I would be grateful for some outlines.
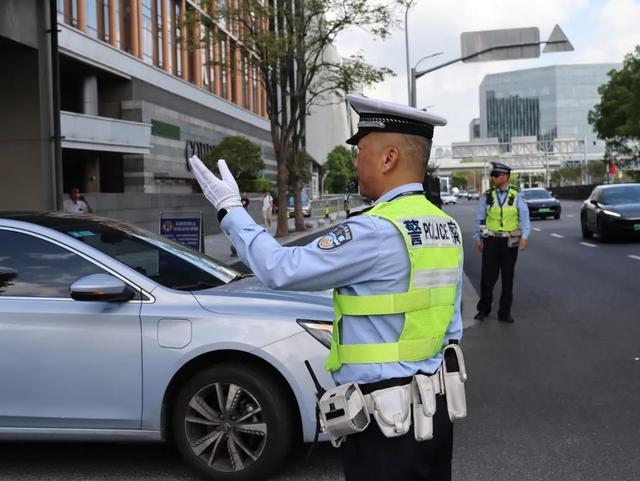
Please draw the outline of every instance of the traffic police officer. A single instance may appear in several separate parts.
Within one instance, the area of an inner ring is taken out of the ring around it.
[[[354,161],[361,194],[376,203],[361,215],[352,215],[328,234],[304,246],[283,247],[241,208],[236,183],[223,160],[218,162],[222,180],[218,179],[196,157],[190,160],[193,171],[206,196],[218,210],[221,227],[236,248],[239,256],[262,282],[274,289],[319,290],[334,288],[334,307],[342,313],[334,325],[334,341],[327,365],[337,385],[356,381],[364,394],[392,386],[407,385],[416,373],[432,374],[437,372],[442,362],[442,349],[451,342],[459,342],[462,332],[460,306],[462,283],[462,241],[458,224],[426,200],[422,184],[435,126],[447,124],[444,119],[414,108],[350,95],[347,100],[360,116],[357,133],[346,142],[359,148]],[[373,421],[365,431],[349,436],[343,447],[343,463],[346,480],[450,480],[453,427],[448,415],[445,395],[437,395],[432,440],[417,442],[411,432],[402,436],[387,438]],[[383,299],[398,301],[394,309],[378,308]],[[400,301],[420,295],[419,305],[410,307]]]
[[[482,253],[481,293],[477,307],[478,313],[473,317],[477,320],[484,320],[491,312],[493,290],[499,275],[502,274],[502,288],[498,312],[498,321],[514,323],[511,313],[514,270],[518,252],[526,250],[530,231],[529,211],[526,203],[516,187],[509,184],[511,168],[503,163],[491,162],[493,167],[490,175],[494,186],[483,194],[478,205],[475,231],[476,249]]]

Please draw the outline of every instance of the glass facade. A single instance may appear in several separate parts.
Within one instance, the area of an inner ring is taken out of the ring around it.
[[[58,18],[60,22],[80,30],[96,40],[104,42],[199,87],[264,117],[266,113],[265,101],[266,95],[258,76],[259,72],[250,54],[242,44],[237,26],[226,18],[216,21],[210,13],[227,7],[227,1],[203,2],[188,0],[57,0]],[[238,8],[240,3],[230,3]]]
[[[587,120],[588,113],[599,100],[598,87],[608,81],[607,73],[612,69],[619,68],[620,64],[586,64],[553,66],[487,75],[480,86],[480,125],[482,137],[498,138],[500,142],[510,142],[512,137],[535,136],[540,141],[575,138],[580,140],[587,139],[587,148],[589,152],[599,153],[604,152],[604,144],[598,140]]]

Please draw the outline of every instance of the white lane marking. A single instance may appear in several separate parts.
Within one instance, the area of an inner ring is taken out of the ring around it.
[[[580,244],[581,244],[588,247],[599,247],[595,244],[584,242],[580,242]]]
[[[572,214],[567,214],[566,217],[573,218],[576,216]]]
[[[627,257],[640,261],[640,256],[634,255],[628,255]]]
[[[564,238],[564,236],[559,234],[553,233],[550,234],[550,235],[557,238]]]
[[[531,228],[535,231],[540,232],[542,229],[535,227]]]

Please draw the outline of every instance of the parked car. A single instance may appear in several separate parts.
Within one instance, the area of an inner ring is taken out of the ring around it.
[[[480,196],[479,192],[478,191],[474,189],[475,190],[469,190],[467,193],[467,200],[479,200]]]
[[[302,208],[302,212],[304,217],[311,217],[311,202],[308,196],[303,194],[301,198]],[[292,195],[287,198],[287,206],[288,216],[293,218],[294,212],[294,199]]]
[[[144,230],[111,219],[60,213],[0,213],[0,410],[0,438],[7,440],[172,440],[188,465],[211,479],[263,479],[286,460],[292,446],[299,440],[311,441],[315,433],[315,388],[303,361],[309,360],[323,386],[334,385],[323,367],[331,337],[332,302],[329,292],[304,293],[271,290],[252,276],[243,275],[216,260]]]
[[[445,205],[456,204],[457,200],[456,196],[450,193],[446,192],[445,192],[440,195],[443,205]]]
[[[583,238],[590,239],[595,232],[601,241],[606,242],[615,236],[640,237],[640,184],[636,183],[614,184],[596,186],[588,199],[583,202],[580,214],[582,234]]]
[[[541,218],[554,217],[555,219],[559,219],[561,215],[561,204],[559,200],[553,196],[551,192],[544,188],[527,188],[520,191],[529,209],[530,218]]]
[[[459,198],[464,199],[468,197],[468,192],[465,190],[460,190],[457,196]]]

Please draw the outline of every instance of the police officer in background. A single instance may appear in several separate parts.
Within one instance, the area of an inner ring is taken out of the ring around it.
[[[502,275],[502,288],[498,311],[498,321],[513,323],[514,319],[511,314],[513,282],[515,265],[519,251],[526,251],[530,229],[529,211],[526,203],[516,187],[509,184],[511,168],[500,162],[491,162],[493,167],[490,175],[494,186],[483,194],[478,205],[475,230],[476,250],[482,254],[481,293],[474,319],[482,321],[491,313],[493,289],[500,274]]]
[[[361,194],[375,202],[372,207],[350,217],[327,234],[304,246],[282,247],[241,208],[236,184],[224,161],[218,161],[222,179],[218,179],[196,158],[190,159],[193,171],[206,196],[218,210],[221,228],[234,244],[240,257],[261,281],[272,288],[317,291],[334,287],[334,337],[327,365],[337,386],[356,381],[364,395],[397,386],[410,386],[414,375],[421,373],[429,375],[439,372],[445,347],[460,340],[462,332],[460,310],[463,252],[459,227],[453,219],[426,200],[422,185],[430,150],[434,126],[446,124],[444,119],[411,107],[349,95],[348,102],[360,115],[357,133],[346,142],[359,148],[354,162]],[[412,430],[401,436],[386,437],[373,419],[364,431],[347,436],[343,449],[343,464],[346,480],[450,480],[453,434],[446,398],[436,378],[432,440],[417,441]]]

